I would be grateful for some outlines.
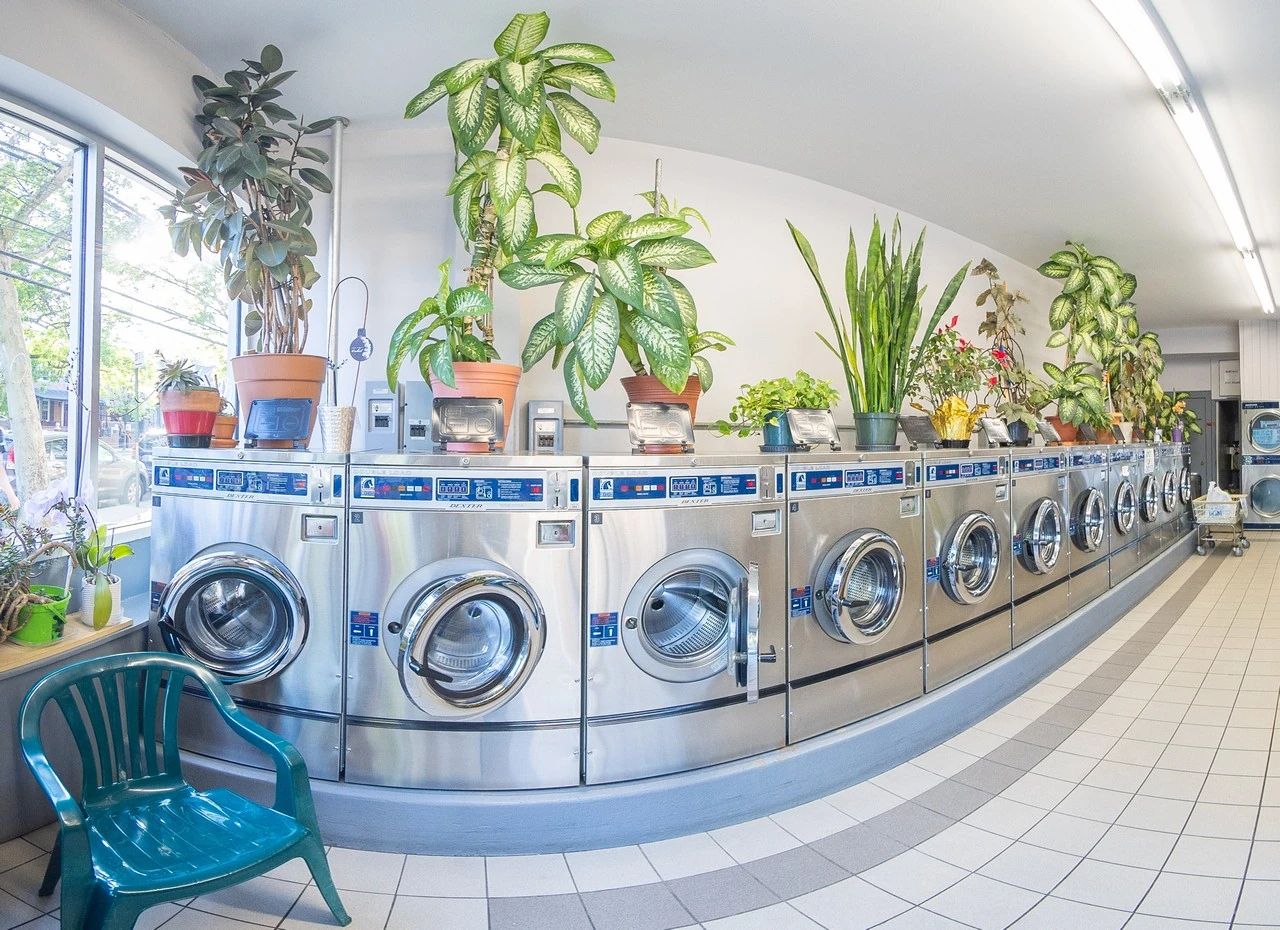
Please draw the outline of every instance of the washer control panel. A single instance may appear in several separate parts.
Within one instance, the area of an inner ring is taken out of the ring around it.
[[[157,458],[152,467],[153,504],[161,506],[164,495],[176,494],[234,500],[313,505],[341,506],[344,500],[345,483],[343,468],[331,465],[314,466],[298,463],[275,466],[257,462],[245,462],[235,467],[224,466],[220,463],[196,463],[180,460]]]
[[[925,481],[929,484],[942,484],[976,480],[1004,478],[1008,473],[1008,458],[973,458],[953,461],[926,462],[924,468]]]
[[[788,473],[788,489],[791,498],[802,498],[898,491],[916,487],[919,465],[915,462],[879,462],[847,465],[831,463],[792,467]]]
[[[1012,470],[1015,475],[1019,475],[1057,471],[1065,468],[1066,460],[1064,455],[1059,452],[1054,454],[1043,454],[1014,457],[1012,461]]]
[[[581,476],[578,472],[526,470],[409,470],[368,466],[353,467],[350,480],[352,507],[372,509],[481,510],[566,510],[580,502]]]
[[[771,466],[760,467],[743,466],[712,470],[689,468],[665,470],[620,470],[592,471],[590,478],[590,506],[599,509],[622,509],[661,506],[700,506],[773,500],[782,493],[782,471]]]

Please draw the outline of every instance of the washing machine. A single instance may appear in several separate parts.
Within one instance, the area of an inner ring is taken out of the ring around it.
[[[312,777],[333,780],[340,778],[340,717],[342,708],[343,600],[345,545],[345,458],[299,452],[167,450],[152,462],[151,613],[149,647],[192,658],[219,676],[242,709],[263,725],[287,738],[301,751]],[[192,686],[180,705],[179,747],[220,759],[262,767],[271,763],[230,730],[199,687]]]
[[[1245,525],[1247,529],[1274,529],[1280,526],[1280,401],[1248,401],[1241,404],[1242,444],[1242,490],[1248,503]]]
[[[1141,448],[1143,474],[1138,485],[1138,559],[1140,565],[1145,565],[1154,559],[1163,549],[1163,535],[1161,531],[1163,512],[1161,501],[1164,474],[1161,468],[1158,445],[1149,442]]]
[[[1173,539],[1175,542],[1191,531],[1194,526],[1192,503],[1194,495],[1194,474],[1191,470],[1191,449],[1187,442],[1176,444],[1177,480],[1177,505],[1175,512]]]
[[[1108,567],[1109,537],[1111,524],[1108,491],[1108,446],[1083,446],[1070,448],[1067,453],[1068,479],[1068,522],[1070,542],[1070,579],[1068,585],[1069,610],[1078,610],[1108,590],[1110,584]]]
[[[371,453],[351,455],[350,480],[345,780],[361,784],[440,789],[515,789],[579,785],[581,732],[581,458],[534,456],[391,455]]]
[[[789,742],[796,742],[849,724],[918,697],[923,693],[923,520],[919,457],[892,453],[790,455],[787,468],[787,486]]]
[[[1058,449],[1013,454],[1010,467],[1010,495],[1013,602],[1012,643],[1017,646],[1064,619],[1070,611],[1069,594],[1071,543],[1069,537],[1069,483],[1066,451]]]
[[[786,743],[786,620],[785,459],[782,455],[715,455],[591,456],[588,460],[586,605],[587,618],[585,779],[589,783],[613,782],[694,769],[778,748]]]
[[[1009,651],[1012,634],[1010,546],[1009,457],[982,450],[959,454],[955,450],[938,450],[924,455],[923,468],[925,551],[926,690],[933,690]]]
[[[1109,584],[1114,586],[1137,570],[1142,564],[1139,544],[1142,533],[1139,511],[1139,502],[1145,479],[1144,448],[1141,444],[1112,446],[1109,453],[1108,493],[1110,497],[1109,514]],[[1154,487],[1152,482],[1152,503],[1155,504]]]
[[[1160,505],[1157,527],[1160,545],[1159,551],[1169,548],[1178,536],[1178,524],[1181,505],[1179,494],[1179,484],[1182,470],[1181,443],[1162,443],[1157,446],[1157,471],[1160,493]]]

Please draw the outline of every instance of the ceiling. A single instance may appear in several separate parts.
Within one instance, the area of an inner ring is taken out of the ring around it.
[[[1158,328],[1219,323],[1261,315],[1242,263],[1187,148],[1134,59],[1088,0],[968,0],[960,4],[927,0],[792,0],[787,4],[755,0],[545,0],[553,21],[549,41],[584,40],[606,45],[618,59],[609,69],[618,86],[619,103],[597,107],[606,135],[703,151],[788,171],[870,197],[961,233],[1034,266],[1070,236],[1116,258],[1140,277],[1139,302],[1144,324]],[[358,4],[247,0],[121,0],[221,72],[271,38],[301,72],[289,85],[290,104],[311,116],[341,113],[357,121],[390,119],[442,67],[485,50],[515,7],[486,0],[363,0]],[[1280,287],[1280,138],[1279,60],[1270,45],[1280,30],[1280,4],[1246,0],[1154,0],[1208,101],[1272,279]]]

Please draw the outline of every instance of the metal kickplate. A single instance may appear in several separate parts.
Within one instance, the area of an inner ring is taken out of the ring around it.
[[[693,426],[688,405],[684,404],[649,403],[628,403],[627,410],[629,435],[633,452],[642,452],[654,446],[676,446],[686,453],[694,448]]]

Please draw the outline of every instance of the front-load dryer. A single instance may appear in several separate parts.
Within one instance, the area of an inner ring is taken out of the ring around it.
[[[1111,527],[1108,482],[1108,452],[1106,446],[1082,446],[1068,449],[1068,521],[1071,553],[1068,592],[1069,610],[1078,610],[1108,590],[1110,584],[1108,568],[1109,536]]]
[[[852,723],[920,696],[923,692],[923,520],[919,457],[892,453],[790,455],[788,463],[788,616],[789,742],[796,742]]]
[[[340,776],[340,721],[342,697],[345,458],[300,452],[167,450],[153,461],[150,648],[190,657],[218,675],[242,709],[257,721],[288,739],[303,755],[311,777],[334,780]],[[180,704],[179,747],[224,760],[259,766],[270,765],[268,759],[230,730],[202,691],[193,685]]]
[[[586,651],[586,782],[613,782],[694,769],[775,749],[786,744],[786,629],[785,460],[781,455],[590,456],[588,461],[586,602],[588,645]]]
[[[1109,456],[1108,493],[1110,497],[1109,516],[1109,585],[1114,586],[1134,572],[1142,563],[1140,556],[1141,519],[1139,515],[1139,503],[1144,483],[1143,447],[1139,445],[1119,445],[1111,447]],[[1154,483],[1151,483],[1152,503],[1154,504]]]
[[[1010,501],[1012,522],[1013,646],[1019,645],[1065,618],[1070,611],[1068,589],[1070,573],[1071,543],[1069,537],[1069,495],[1066,451],[1058,449],[1014,453],[1011,460]]]
[[[923,464],[925,504],[925,547],[926,691],[935,689],[1011,650],[1011,613],[1009,456],[985,450],[963,453],[941,450],[925,454]]]
[[[352,454],[347,628],[346,781],[363,784],[444,789],[509,789],[559,787],[579,784],[581,724],[581,459],[570,457],[392,455]]]
[[[1247,505],[1245,524],[1246,529],[1262,530],[1280,528],[1280,454],[1266,454],[1252,453],[1242,456],[1242,489]]]
[[[1247,455],[1280,455],[1280,401],[1242,401],[1240,417],[1242,438],[1242,454]]]
[[[1157,467],[1160,495],[1160,504],[1157,528],[1161,551],[1168,548],[1178,536],[1178,523],[1180,506],[1179,493],[1179,482],[1182,465],[1180,451],[1180,444],[1162,443],[1156,447]]]

